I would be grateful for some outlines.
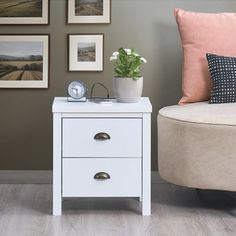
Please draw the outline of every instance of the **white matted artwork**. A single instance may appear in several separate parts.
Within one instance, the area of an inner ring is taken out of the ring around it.
[[[69,71],[103,71],[103,60],[104,40],[104,35],[102,34],[83,34],[71,35],[71,34],[67,37],[69,37]]]
[[[49,64],[49,35],[0,35],[0,88],[48,88]]]
[[[21,24],[34,25],[49,24],[49,1],[51,0],[0,0],[0,24],[7,25],[17,25]]]
[[[95,23],[99,23],[103,24],[110,23],[111,7],[111,0],[68,0],[68,24],[77,24],[75,23],[87,24],[91,23],[91,24]]]

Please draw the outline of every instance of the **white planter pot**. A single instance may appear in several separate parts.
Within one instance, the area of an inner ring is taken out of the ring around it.
[[[143,77],[141,77],[137,80],[133,80],[132,78],[127,78],[113,77],[113,88],[114,96],[117,100],[118,102],[127,103],[133,103],[138,102],[142,94],[143,86]]]

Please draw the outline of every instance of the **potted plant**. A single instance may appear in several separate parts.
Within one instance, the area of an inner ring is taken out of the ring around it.
[[[110,58],[114,65],[114,69],[115,75],[113,78],[113,89],[114,95],[118,102],[131,103],[138,102],[142,94],[143,86],[143,78],[140,74],[140,68],[142,64],[147,62],[145,58],[141,57],[134,49],[127,49],[121,48],[116,52],[114,52]]]

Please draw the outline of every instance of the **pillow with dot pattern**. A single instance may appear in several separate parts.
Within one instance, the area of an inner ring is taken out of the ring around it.
[[[208,53],[206,55],[213,85],[210,97],[210,99],[209,103],[227,103],[236,102],[236,58],[234,57],[220,56]]]

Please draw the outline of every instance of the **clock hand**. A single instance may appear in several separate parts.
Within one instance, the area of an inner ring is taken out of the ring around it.
[[[78,89],[74,87],[71,89],[76,90],[76,95],[78,95]]]

